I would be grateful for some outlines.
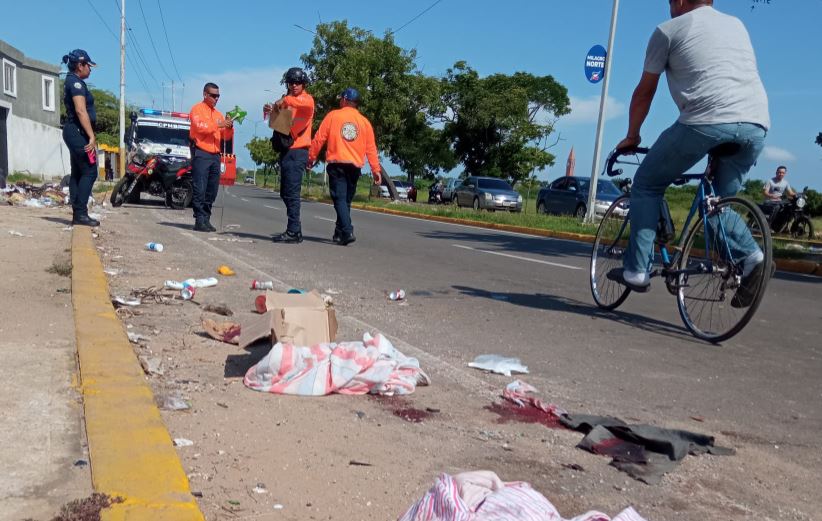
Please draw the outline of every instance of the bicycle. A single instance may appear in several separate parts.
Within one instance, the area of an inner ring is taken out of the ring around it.
[[[679,186],[698,180],[699,186],[681,233],[672,252],[667,245],[677,234],[664,198],[655,245],[659,260],[653,251],[648,265],[651,277],[663,277],[669,292],[676,297],[680,315],[685,325],[695,337],[715,343],[724,341],[739,333],[752,318],[761,302],[772,272],[772,246],[770,230],[764,215],[757,205],[738,197],[716,197],[713,187],[713,171],[717,158],[736,153],[739,145],[727,143],[710,150],[706,172],[699,174],[683,174],[673,184]],[[600,308],[613,311],[626,300],[632,289],[605,277],[610,269],[622,267],[622,258],[627,248],[630,232],[630,194],[625,194],[613,202],[601,219],[591,253],[590,282],[593,298]],[[735,229],[734,238],[749,235],[765,256],[762,272],[737,294],[742,281],[743,261],[748,254],[735,249],[728,241],[728,232]],[[611,177],[623,174],[622,168],[613,170],[617,164],[640,164],[618,160],[621,156],[647,154],[648,148],[637,148],[629,150],[613,150],[608,159],[605,172]],[[691,224],[697,214],[699,218]]]

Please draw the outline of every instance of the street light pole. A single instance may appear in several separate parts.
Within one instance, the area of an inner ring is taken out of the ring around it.
[[[614,0],[610,27],[610,31],[605,64],[605,75],[603,83],[598,121],[596,135],[596,139],[590,184],[589,189],[587,209],[584,221],[587,223],[593,223],[595,216],[595,206],[599,166],[601,156],[602,136],[604,127],[606,106],[607,101],[611,68],[614,52],[614,43],[619,5],[619,0]]]
[[[126,0],[121,0],[121,20],[120,43],[120,87],[119,120],[119,146],[120,150],[119,159],[119,175],[122,177],[125,171],[125,157],[126,153],[125,148],[125,31],[126,27],[125,20],[125,8]]]

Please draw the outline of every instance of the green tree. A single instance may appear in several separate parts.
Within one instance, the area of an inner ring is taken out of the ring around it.
[[[556,157],[548,152],[550,136],[553,132],[555,119],[570,112],[570,102],[566,88],[549,76],[537,76],[524,72],[517,72],[512,75],[496,74],[483,78],[463,61],[458,61],[441,81],[442,104],[435,116],[444,123],[444,133],[468,175],[484,175],[507,178],[515,183],[528,177],[534,170],[553,165]]]
[[[98,143],[116,147],[119,145],[119,98],[112,93],[106,90],[94,88],[89,88],[94,100],[95,109],[97,117],[95,128],[95,132]],[[64,122],[66,113],[64,99],[62,94],[63,90],[64,80],[61,79],[59,83],[60,113],[61,122]],[[135,106],[126,104],[126,123],[128,126],[128,115],[133,111],[139,110]]]
[[[396,45],[390,32],[380,38],[361,28],[348,26],[346,20],[317,25],[312,49],[300,58],[313,79],[309,89],[316,101],[316,127],[328,112],[339,107],[338,94],[347,87],[357,88],[363,97],[360,109],[373,125],[379,150],[406,172],[411,180],[418,176],[432,177],[441,170],[454,168],[456,160],[445,140],[441,130],[432,127],[433,120],[428,116],[431,106],[440,103],[436,79],[427,77],[417,70],[415,62],[416,54],[414,50],[407,51]]]
[[[822,132],[820,132],[817,136],[815,142],[817,144],[820,146],[822,146]]]
[[[268,176],[273,173],[278,160],[279,160],[279,154],[273,150],[270,140],[266,138],[258,137],[253,137],[245,146],[249,152],[252,160],[258,167],[263,166],[263,185],[267,185]]]
[[[753,202],[761,202],[763,198],[764,181],[759,179],[747,179],[744,183],[740,195],[744,195]]]

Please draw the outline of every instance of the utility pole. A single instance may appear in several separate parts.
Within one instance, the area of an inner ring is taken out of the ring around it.
[[[172,95],[171,110],[175,112],[175,99],[174,92],[175,84],[174,86],[174,81],[172,78],[171,87],[171,97]]]
[[[120,95],[119,118],[119,146],[120,150],[119,159],[119,175],[123,177],[125,170],[125,157],[126,153],[125,146],[125,40],[126,36],[125,9],[126,0],[121,0],[121,20],[120,43]]]
[[[602,137],[604,126],[606,105],[608,94],[611,66],[613,59],[614,51],[614,43],[619,5],[619,0],[614,0],[610,28],[610,32],[605,65],[605,75],[603,83],[599,114],[596,135],[596,140],[588,198],[587,210],[584,223],[593,223],[595,218],[595,206],[600,159],[601,155]]]

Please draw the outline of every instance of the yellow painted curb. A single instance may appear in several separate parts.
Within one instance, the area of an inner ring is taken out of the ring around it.
[[[102,512],[102,521],[205,521],[190,491],[188,480],[139,363],[110,301],[107,282],[91,236],[91,230],[86,227],[74,227],[72,241],[72,296],[84,407],[93,485],[97,492],[122,497],[125,501]]]

